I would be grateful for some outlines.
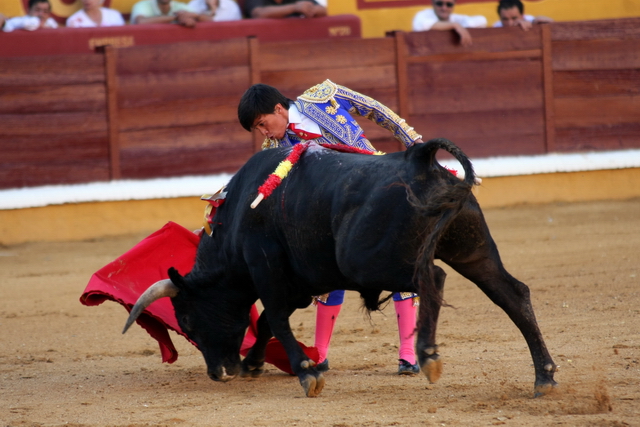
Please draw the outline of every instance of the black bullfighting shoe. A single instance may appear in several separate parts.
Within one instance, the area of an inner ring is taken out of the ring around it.
[[[412,364],[407,361],[403,359],[399,359],[398,374],[401,375],[415,375],[419,373],[420,369],[417,363],[416,364]]]
[[[329,370],[329,364],[328,359],[326,359],[322,362],[317,364],[316,366],[316,370],[319,372],[325,372]]]

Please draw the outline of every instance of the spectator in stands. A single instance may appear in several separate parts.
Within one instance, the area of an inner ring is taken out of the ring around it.
[[[187,5],[195,12],[201,14],[208,14],[211,20],[217,22],[238,20],[242,19],[242,15],[239,5],[233,0],[191,0]]]
[[[66,22],[66,26],[71,28],[90,27],[120,26],[125,24],[124,18],[120,12],[114,9],[102,7],[104,0],[82,0],[83,8],[71,15]]]
[[[497,10],[500,20],[495,23],[492,27],[505,27],[520,26],[524,31],[528,31],[532,26],[534,24],[554,22],[551,18],[540,16],[535,17],[531,15],[524,14],[524,6],[521,0],[500,0],[498,6]]]
[[[315,0],[245,0],[244,5],[245,15],[250,18],[274,18],[297,17],[313,18],[314,17],[322,17],[327,15],[327,11],[326,7],[322,6]]]
[[[173,23],[176,23],[188,27],[194,27],[197,22],[207,21],[211,21],[211,16],[207,14],[200,14],[196,13],[186,4],[178,1],[168,0],[142,0],[134,4],[131,14],[130,21],[133,24]]]
[[[41,28],[56,28],[59,26],[51,16],[51,6],[48,0],[29,0],[28,6],[29,10],[26,16],[10,18],[6,20],[3,31],[8,32],[18,29],[22,29],[32,31]]]
[[[433,7],[425,9],[417,13],[413,20],[413,31],[444,30],[453,30],[459,35],[461,45],[466,47],[472,45],[472,39],[470,34],[466,28],[484,28],[488,25],[485,17],[481,15],[471,16],[452,13],[455,5],[455,0],[432,0]]]

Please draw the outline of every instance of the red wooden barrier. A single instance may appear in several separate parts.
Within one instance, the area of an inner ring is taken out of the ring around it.
[[[561,23],[537,26],[527,33],[517,28],[471,30],[474,42],[471,48],[461,48],[452,32],[397,33],[387,38],[370,39],[348,38],[267,43],[249,38],[134,46],[126,48],[109,47],[98,53],[0,58],[0,188],[83,182],[123,178],[145,178],[233,172],[259,147],[263,138],[246,133],[236,120],[238,98],[252,83],[263,82],[280,88],[290,99],[327,78],[378,99],[405,118],[426,139],[445,136],[461,146],[472,158],[507,155],[640,148],[640,19]],[[378,149],[389,152],[403,148],[384,130],[362,118],[364,131]],[[174,34],[190,30],[168,26]]]
[[[360,19],[354,15],[337,15],[335,16],[309,19],[246,19],[238,21],[198,23],[195,28],[188,28],[178,25],[163,24],[127,25],[118,27],[45,29],[32,32],[28,31],[15,31],[8,33],[0,33],[0,57],[85,53],[93,52],[97,47],[108,45],[119,47],[126,47],[148,45],[161,45],[180,42],[224,40],[234,38],[256,37],[265,42],[292,40],[302,41],[306,40],[325,39],[360,38],[361,34]]]

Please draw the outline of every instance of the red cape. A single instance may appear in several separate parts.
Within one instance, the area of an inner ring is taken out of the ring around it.
[[[107,300],[115,301],[130,311],[140,295],[155,282],[168,278],[167,271],[172,265],[182,274],[188,273],[194,265],[199,236],[175,223],[169,222],[161,229],[150,235],[124,254],[93,274],[80,299],[81,303],[88,306],[100,305]],[[169,335],[168,328],[183,336],[193,344],[181,330],[177,322],[173,308],[169,298],[163,298],[151,304],[135,321],[146,330],[159,344],[163,362],[173,363],[179,357]],[[286,373],[292,373],[289,361],[280,342],[273,337],[267,345],[266,362],[274,365]],[[258,312],[254,304],[251,310],[251,322],[242,344],[240,353],[245,356],[256,340]],[[307,356],[318,363],[318,353],[316,347],[308,347],[300,343]]]

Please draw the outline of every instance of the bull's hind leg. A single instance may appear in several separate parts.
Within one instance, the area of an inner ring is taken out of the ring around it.
[[[427,298],[421,298],[420,303],[418,327],[418,337],[416,345],[416,352],[420,366],[422,371],[432,384],[440,378],[442,372],[442,360],[437,352],[438,348],[436,344],[436,334],[437,324],[440,308],[440,302]],[[443,269],[437,266],[433,265],[433,274],[436,288],[439,294],[442,295],[446,274]]]
[[[454,269],[477,285],[493,302],[504,310],[521,332],[528,344],[535,368],[535,397],[549,393],[557,384],[553,377],[557,368],[548,351],[538,326],[531,301],[529,288],[509,274],[503,267],[499,257],[497,249],[493,246],[490,251],[490,255],[475,262],[463,264],[450,263]]]

